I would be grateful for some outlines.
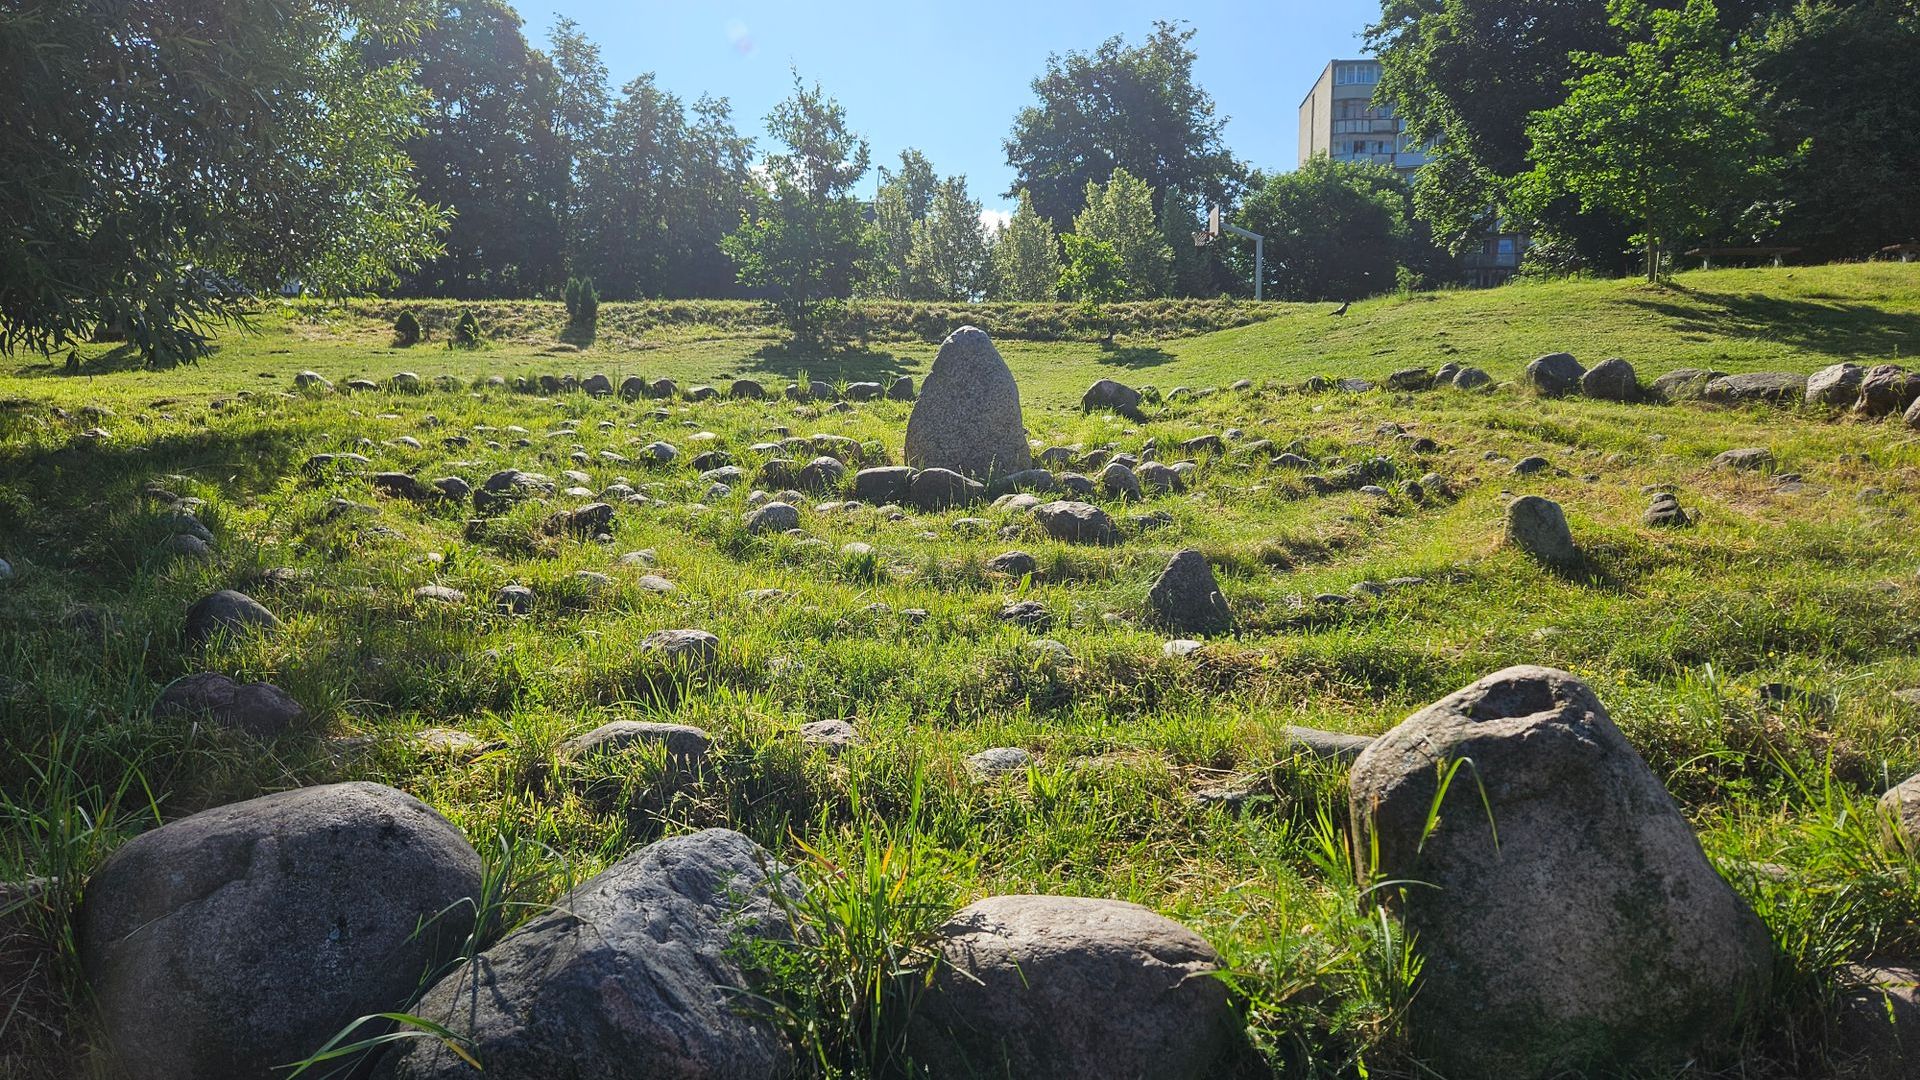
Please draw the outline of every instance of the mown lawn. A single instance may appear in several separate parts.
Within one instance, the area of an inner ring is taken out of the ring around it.
[[[1022,514],[980,507],[941,513],[802,509],[803,537],[749,535],[739,521],[753,482],[711,502],[688,459],[721,448],[752,475],[778,433],[848,435],[898,460],[909,405],[881,401],[841,413],[789,402],[625,402],[483,389],[291,396],[293,373],[310,367],[332,378],[601,372],[704,382],[924,374],[935,345],[904,339],[826,358],[791,356],[763,331],[668,328],[621,346],[554,352],[559,311],[519,307],[517,330],[477,351],[389,347],[385,324],[346,314],[269,313],[196,368],[146,373],[97,357],[76,377],[18,357],[0,380],[0,599],[0,879],[57,878],[27,914],[56,942],[54,971],[0,1029],[20,1076],[94,1070],[64,910],[92,865],[127,834],[196,809],[295,785],[365,777],[403,787],[449,816],[533,904],[657,835],[726,823],[798,863],[823,895],[860,895],[862,877],[909,881],[915,905],[847,904],[870,943],[883,922],[911,940],[973,897],[1000,892],[1060,892],[1134,899],[1191,924],[1225,954],[1254,1033],[1280,1076],[1415,1076],[1396,1017],[1409,992],[1398,933],[1363,900],[1344,851],[1344,777],[1289,744],[1288,724],[1375,734],[1429,701],[1510,663],[1547,663],[1585,676],[1700,829],[1708,851],[1774,930],[1784,977],[1746,1039],[1692,1075],[1807,1076],[1829,1069],[1823,1003],[1838,964],[1920,954],[1915,863],[1877,843],[1871,800],[1920,766],[1914,711],[1892,692],[1920,685],[1920,452],[1905,427],[1808,411],[1537,400],[1519,391],[1293,394],[1309,374],[1366,375],[1455,360],[1509,379],[1539,352],[1628,357],[1645,378],[1682,365],[1735,371],[1897,361],[1920,348],[1920,265],[1681,274],[1674,286],[1592,281],[1372,300],[1333,320],[1322,306],[1281,306],[1264,322],[1212,334],[1098,343],[1003,341],[1038,444],[1182,454],[1181,440],[1236,428],[1225,454],[1201,456],[1192,490],[1107,506],[1129,529],[1111,549],[1054,543]],[[305,472],[310,454],[348,450],[381,469],[480,481],[498,468],[585,472],[594,492],[623,479],[670,505],[617,505],[612,544],[546,534],[546,515],[590,499],[556,496],[474,524],[471,507],[387,499],[358,474]],[[277,683],[309,707],[311,727],[270,744],[147,713],[162,685],[198,669]],[[646,756],[550,783],[557,743],[619,717],[698,724],[721,741],[715,768],[694,783]],[[1146,587],[1174,550],[1208,555],[1240,628],[1179,659],[1142,615]],[[1563,503],[1588,562],[1576,574],[1547,571],[1499,543],[1505,494],[1540,493]],[[197,650],[181,641],[181,612],[201,594],[246,589],[282,618],[279,632]],[[842,1015],[826,970],[792,989],[825,1016],[810,1038],[822,1071],[867,1072],[876,1048]],[[1396,467],[1389,495],[1315,494],[1268,455],[1291,445],[1327,469],[1381,455]],[[1255,386],[1152,406],[1143,423],[1070,407],[1102,375],[1161,387]],[[205,563],[164,554],[168,508],[142,492],[150,483],[203,502],[216,556]],[[660,628],[704,628],[720,637],[719,662],[688,674],[636,649]],[[996,745],[1029,749],[1036,767],[1000,781],[970,778],[963,758]],[[822,718],[851,720],[865,742],[837,757],[801,743],[799,726]],[[1699,521],[1676,531],[1640,523],[1652,489],[1673,490]],[[1775,472],[1715,469],[1713,455],[1745,445],[1772,449]],[[1000,608],[1038,599],[1055,619],[1043,634],[1002,624]],[[1031,579],[989,573],[985,560],[1016,547],[1039,560]],[[682,450],[666,467],[609,461],[658,438]],[[530,615],[496,614],[493,591],[511,582],[534,590]],[[473,750],[431,750],[416,735],[451,727],[480,741]],[[452,606],[412,597],[426,583],[464,591]],[[1423,579],[1374,598],[1354,586],[1399,577]],[[1533,453],[1554,467],[1517,477],[1512,462]],[[1445,481],[1416,497],[1400,484],[1431,472]],[[1387,424],[1439,444],[1418,453]],[[300,571],[276,587],[257,584],[274,567]],[[644,572],[672,581],[669,594],[640,587]],[[822,954],[842,970],[872,957]],[[652,568],[618,561],[649,548]]]

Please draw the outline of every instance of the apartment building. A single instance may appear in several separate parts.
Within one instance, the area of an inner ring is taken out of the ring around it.
[[[1382,70],[1377,60],[1331,60],[1299,107],[1299,161],[1303,164],[1317,153],[1342,161],[1362,161],[1388,165],[1408,179],[1428,159],[1421,149],[1408,143],[1403,124],[1390,103],[1377,105],[1372,101]]]
[[[1302,165],[1315,155],[1326,155],[1337,161],[1363,161],[1390,166],[1407,182],[1430,159],[1422,147],[1412,143],[1391,103],[1375,103],[1373,98],[1381,77],[1380,62],[1371,59],[1335,60],[1328,63],[1299,107],[1299,161]],[[1469,285],[1485,286],[1501,284],[1517,270],[1527,243],[1523,234],[1499,231],[1488,234],[1481,242],[1461,254],[1461,268]]]

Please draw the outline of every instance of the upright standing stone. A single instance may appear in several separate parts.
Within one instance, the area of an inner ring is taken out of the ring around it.
[[[1506,535],[1508,540],[1523,551],[1544,563],[1564,569],[1579,563],[1580,556],[1561,508],[1557,503],[1539,496],[1527,495],[1513,500],[1507,508]]]
[[[1156,620],[1177,632],[1202,634],[1223,633],[1232,628],[1231,613],[1205,556],[1197,549],[1185,549],[1175,554],[1150,589],[1148,595],[1149,606]]]
[[[1765,927],[1709,862],[1686,819],[1586,684],[1564,671],[1522,665],[1496,672],[1414,714],[1361,752],[1350,773],[1350,800],[1359,851],[1377,850],[1379,879],[1419,882],[1398,891],[1404,923],[1423,957],[1422,988],[1410,1005],[1408,1025],[1418,1050],[1442,1076],[1513,1078],[1614,1074],[1622,1065],[1671,1063],[1702,1043],[1728,1036],[1742,1014],[1765,1000],[1774,954]]]
[[[905,463],[916,468],[945,468],[983,481],[1032,467],[1022,415],[1018,385],[986,333],[968,325],[957,330],[943,342],[909,418],[905,442]]]

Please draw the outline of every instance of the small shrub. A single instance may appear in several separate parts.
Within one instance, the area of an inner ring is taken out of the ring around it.
[[[420,341],[422,333],[421,324],[411,310],[401,312],[395,321],[394,328],[396,344],[404,347],[415,345]]]
[[[476,318],[471,310],[463,311],[454,327],[450,343],[462,347],[477,347],[480,339],[480,329]]]
[[[597,321],[598,296],[591,277],[573,277],[568,280],[565,291],[565,302],[568,315],[568,329],[590,331],[595,328]]]

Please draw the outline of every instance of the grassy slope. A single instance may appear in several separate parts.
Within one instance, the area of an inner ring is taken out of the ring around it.
[[[1002,341],[1030,405],[1067,405],[1100,376],[1159,386],[1226,384],[1240,378],[1298,380],[1312,374],[1378,376],[1400,367],[1469,362],[1507,379],[1536,354],[1566,349],[1588,362],[1613,354],[1629,359],[1647,378],[1683,365],[1738,371],[1780,368],[1807,370],[1841,359],[1891,362],[1920,350],[1920,264],[1683,272],[1672,284],[1652,286],[1633,280],[1564,282],[1382,298],[1358,303],[1344,319],[1329,318],[1327,305],[1269,304],[1269,320],[1212,334],[1157,340],[1122,341],[1114,349],[1087,342]],[[517,374],[562,370],[673,378],[687,384],[743,377],[785,380],[803,369],[816,379],[871,379],[901,372],[923,376],[937,343],[888,339],[827,356],[792,355],[767,331],[738,326],[684,326],[605,334],[605,341],[577,355],[558,340],[565,320],[558,304],[483,304],[483,324],[506,335],[475,354],[434,346],[394,349],[386,323],[337,310],[310,322],[274,309],[257,322],[258,333],[223,336],[220,356],[189,377],[124,371],[125,355],[106,355],[92,366],[114,372],[107,382],[61,377],[56,366],[34,359],[0,370],[0,392],[83,402],[93,395],[232,393],[312,367],[340,381],[360,374],[381,379],[395,371]],[[622,305],[609,304],[605,320],[618,323]]]
[[[1149,500],[1175,520],[1106,551],[1056,544],[996,510],[984,532],[955,525],[966,514],[803,514],[820,547],[741,533],[743,486],[711,512],[621,509],[613,547],[540,537],[536,507],[470,534],[462,512],[383,500],[350,476],[312,483],[296,467],[311,452],[361,447],[380,467],[476,479],[509,464],[558,473],[576,440],[592,454],[709,430],[750,469],[771,426],[878,440],[897,454],[907,408],[890,402],[817,417],[786,403],[654,406],[467,393],[208,403],[237,389],[286,388],[290,372],[633,370],[695,381],[798,364],[817,376],[925,368],[927,344],[893,343],[834,367],[758,356],[763,338],[668,336],[655,348],[603,357],[542,354],[538,335],[471,353],[385,350],[379,327],[273,324],[186,372],[0,377],[0,476],[0,554],[17,565],[0,621],[8,872],[79,873],[143,817],[133,798],[99,830],[59,831],[63,807],[96,807],[134,769],[167,814],[294,784],[360,776],[398,784],[444,810],[537,901],[661,830],[728,823],[803,861],[798,838],[854,866],[875,834],[914,856],[888,864],[934,898],[928,911],[864,912],[912,928],[980,892],[1059,891],[1134,898],[1193,922],[1236,963],[1257,1035],[1278,1063],[1335,1076],[1363,1057],[1375,1076],[1406,1073],[1391,950],[1356,908],[1350,882],[1319,860],[1318,814],[1342,814],[1338,778],[1293,758],[1279,734],[1287,723],[1379,732],[1422,703],[1506,663],[1547,662],[1587,675],[1730,869],[1748,860],[1784,865],[1782,879],[1733,873],[1782,941],[1784,991],[1738,1056],[1748,1076],[1819,1075],[1816,1015],[1826,973],[1836,960],[1920,951],[1915,865],[1874,845],[1859,816],[1887,779],[1920,768],[1920,745],[1891,690],[1918,684],[1920,452],[1900,427],[1813,414],[1536,401],[1513,392],[1291,396],[1267,387],[1163,407],[1141,426],[1063,409],[1099,373],[1167,387],[1473,361],[1504,377],[1549,348],[1631,357],[1646,375],[1681,365],[1808,370],[1837,358],[1889,360],[1920,347],[1920,266],[1683,275],[1678,288],[1585,282],[1368,302],[1340,322],[1308,307],[1257,326],[1111,353],[1086,344],[1010,344],[1034,436],[1050,444],[1172,442],[1234,426],[1332,461],[1386,453],[1406,476],[1441,472],[1457,498],[1313,496],[1258,454],[1204,461],[1196,492]],[[574,793],[529,786],[558,740],[622,716],[699,723],[725,741],[715,775],[662,801],[658,761],[628,766],[646,812],[608,815]],[[315,711],[315,731],[268,748],[144,716],[160,684],[202,666],[281,683]],[[1138,614],[1147,583],[1172,550],[1206,551],[1243,626],[1193,661],[1169,661]],[[309,569],[313,582],[262,596],[288,623],[283,633],[197,655],[178,642],[179,613],[194,597],[279,564]],[[1580,576],[1548,574],[1497,545],[1503,490],[1560,499],[1591,561]],[[137,490],[153,479],[206,501],[220,559],[182,564],[154,551],[166,528]],[[720,634],[723,662],[693,681],[668,677],[635,650],[645,633],[680,625]],[[1029,596],[1047,604],[1072,661],[1040,661],[993,613]],[[1028,747],[1041,767],[1007,784],[970,784],[960,757],[996,744]],[[673,469],[590,463],[594,489],[624,475],[682,503],[704,491],[683,461]],[[854,720],[870,745],[836,762],[800,749],[794,729],[822,717]],[[1427,584],[1340,610],[1300,610],[1293,599],[1409,573]],[[1715,452],[1768,445],[1808,488],[1710,468]],[[494,745],[474,761],[411,750],[405,736],[429,725],[456,726]],[[1647,485],[1674,488],[1702,522],[1672,533],[1639,525]],[[444,435],[515,424],[530,429],[532,448],[442,447]],[[651,546],[678,593],[641,591],[617,553]],[[985,574],[982,561],[1013,546],[1037,555],[1046,573],[1030,583]],[[526,620],[491,615],[484,599],[509,580],[531,585],[540,603]],[[1780,680],[1832,695],[1834,704],[1759,705],[1757,688]],[[1262,796],[1242,815],[1195,803],[1193,793],[1232,782]],[[105,443],[79,437],[95,418],[53,416],[52,403],[108,405]],[[472,601],[451,609],[412,600],[411,588],[432,581],[466,589]],[[1378,430],[1391,421],[1437,439],[1443,451],[1417,455]],[[373,516],[326,520],[336,496],[374,505]],[[616,584],[596,596],[570,577],[580,568],[612,573]],[[1558,469],[1514,478],[1511,460],[1544,453]],[[876,565],[837,554],[852,539],[876,545]],[[845,885],[824,862],[807,864],[818,889]],[[542,439],[561,417],[580,421],[578,439]],[[929,610],[919,627],[868,605]],[[742,594],[769,586],[792,594],[771,606]],[[857,1038],[829,1021],[837,1055]],[[35,775],[78,778],[77,796]]]

